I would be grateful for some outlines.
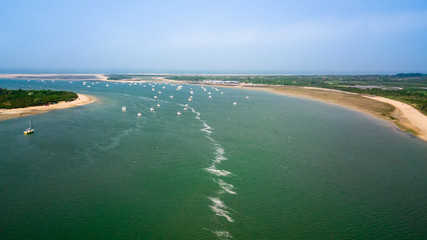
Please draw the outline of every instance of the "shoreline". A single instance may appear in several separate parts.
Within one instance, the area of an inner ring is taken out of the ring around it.
[[[309,87],[285,86],[241,86],[243,85],[233,86],[216,84],[214,86],[230,88],[263,91],[283,95],[308,99],[329,103],[345,107],[370,115],[393,124],[395,126],[402,131],[407,132],[427,142],[427,116],[426,116],[408,104],[386,98],[375,96],[360,95],[360,94],[329,89]]]
[[[8,79],[29,80],[44,80],[49,81],[53,80],[58,81],[103,81],[107,80],[107,77],[103,74],[0,74],[0,79]]]
[[[313,87],[256,85],[236,85],[200,83],[196,82],[170,80],[163,77],[153,77],[154,82],[172,83],[181,84],[191,84],[215,86],[229,88],[264,91],[272,93],[302,98],[315,100],[333,104],[349,108],[372,116],[391,123],[401,130],[410,133],[419,138],[427,142],[427,116],[423,114],[408,104],[382,97],[362,95],[355,93],[322,88]],[[134,79],[126,80],[109,80],[105,74],[0,74],[0,78],[42,80],[40,79],[51,80],[92,80],[108,82],[136,83],[153,82],[149,80],[138,80]],[[30,107],[35,110],[24,108],[22,113],[5,113],[5,111],[16,111],[19,109],[4,110],[0,110],[0,121],[12,118],[41,113],[53,110],[79,106],[88,104],[96,100],[94,97],[86,96],[93,99],[81,104],[73,104],[64,102],[49,106]],[[75,101],[86,95],[78,94],[79,98]],[[61,107],[63,103],[65,107]]]
[[[0,110],[0,121],[32,115],[44,113],[55,110],[70,108],[76,107],[89,104],[95,102],[96,98],[92,96],[88,95],[82,94],[77,93],[78,98],[72,101],[68,102],[63,101],[56,104],[39,106],[35,106],[23,108],[8,109],[4,109]]]

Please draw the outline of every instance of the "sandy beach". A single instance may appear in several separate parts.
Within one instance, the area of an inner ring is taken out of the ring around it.
[[[102,81],[107,80],[107,77],[103,74],[0,74],[0,78],[7,79],[15,79],[36,80],[56,80],[60,81],[62,80],[71,81],[69,80],[76,81],[91,81],[89,80],[98,81]]]
[[[401,102],[381,97],[371,96],[366,96],[358,94],[330,89],[311,87],[283,86],[269,86],[231,85],[213,84],[214,86],[236,88],[264,91],[291,96],[311,99],[339,105],[363,112],[395,124],[401,130],[411,133],[427,142],[427,117],[411,106]],[[107,76],[100,74],[0,74],[0,78],[23,79],[27,79],[38,80],[42,79],[49,80],[87,80],[115,82],[138,83],[156,81],[157,82],[183,84],[188,84],[192,82],[170,80],[163,77],[155,77],[151,80],[132,79],[128,80],[108,80]],[[34,107],[20,109],[0,110],[0,120],[2,120],[46,112],[52,110],[79,106],[93,102],[95,98],[85,95],[79,94],[79,98],[72,102],[62,102],[54,105]],[[206,86],[212,84],[202,84]]]
[[[382,102],[387,103],[395,107],[396,110],[393,113],[393,117],[399,120],[398,126],[415,131],[416,135],[423,140],[427,141],[427,116],[426,116],[408,104],[394,100],[382,97],[374,96],[363,96],[367,98]]]
[[[93,102],[96,101],[96,98],[92,96],[82,94],[78,94],[78,98],[76,100],[68,102],[60,102],[56,104],[45,106],[36,106],[24,108],[8,109],[4,109],[0,110],[0,121],[3,120],[37,114],[43,113],[54,110],[69,108],[76,107],[88,104]]]
[[[306,87],[282,86],[238,86],[232,88],[239,88],[251,90],[257,90],[298,97],[311,99],[335,104],[346,107],[369,114],[375,117],[385,120],[394,124],[401,130],[411,133],[427,142],[427,117],[411,106],[407,104],[397,101],[381,97],[373,96],[366,96],[358,94],[329,89]]]

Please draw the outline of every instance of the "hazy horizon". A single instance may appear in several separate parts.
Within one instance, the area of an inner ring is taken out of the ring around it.
[[[0,69],[0,74],[127,74],[168,75],[226,75],[386,75],[407,74],[414,73],[427,74],[427,72],[401,72],[397,71],[389,72],[317,72],[313,71],[303,72],[288,72],[288,73],[276,71],[238,71],[234,72],[226,71],[183,71],[148,71],[128,70],[130,71],[122,70],[70,70],[58,69],[54,70],[36,69]]]

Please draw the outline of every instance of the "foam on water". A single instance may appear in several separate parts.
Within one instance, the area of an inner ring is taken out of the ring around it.
[[[224,150],[219,144],[214,144],[216,145],[215,152],[216,157],[213,162],[217,164],[222,163],[220,162],[224,161],[228,159],[224,156],[225,151]]]
[[[227,183],[224,181],[220,179],[214,179],[215,182],[220,186],[223,191],[219,192],[219,194],[221,194],[225,192],[231,194],[237,194],[237,193],[233,191],[234,187],[232,184]]]
[[[212,128],[208,125],[207,126],[206,122],[203,122],[203,128],[200,130],[209,134],[213,133],[212,132]]]
[[[226,209],[230,209],[218,198],[210,198],[212,197],[208,198],[212,201],[213,205],[210,205],[211,210],[214,211],[217,216],[223,217],[227,219],[227,221],[232,222],[234,222],[234,220],[229,216],[230,214],[228,210]]]
[[[232,235],[229,232],[225,231],[212,231],[212,233],[213,233],[218,237],[222,239],[233,239]]]
[[[199,130],[206,133],[206,138],[213,144],[214,156],[212,160],[212,164],[207,168],[205,168],[206,171],[218,177],[225,177],[233,174],[226,170],[216,168],[221,162],[227,160],[227,157],[225,157],[225,151],[223,147],[211,136],[214,130],[211,126],[207,124],[206,120],[201,119],[201,113],[197,111],[193,108],[186,105],[181,105],[186,107],[196,114],[195,118],[202,123],[202,128]],[[230,216],[229,209],[219,197],[221,195],[225,193],[232,194],[232,195],[237,193],[233,190],[234,186],[220,179],[213,179],[219,186],[220,190],[216,192],[217,196],[208,198],[213,202],[209,207],[215,214],[217,216],[223,217],[229,222],[235,222]],[[233,239],[230,233],[226,231],[222,230],[212,231],[219,239]]]
[[[212,164],[209,168],[205,168],[205,170],[217,176],[225,176],[232,175],[232,173],[228,171],[219,169],[216,169],[214,164]]]

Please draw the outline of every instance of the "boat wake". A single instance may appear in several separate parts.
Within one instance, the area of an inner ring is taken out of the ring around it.
[[[218,194],[222,194],[226,193],[231,194],[235,194],[237,193],[233,191],[234,187],[232,184],[227,183],[224,181],[220,179],[214,179],[215,182],[219,185],[222,190],[221,189],[219,193],[218,191]]]
[[[234,222],[234,220],[229,216],[230,214],[228,210],[226,209],[229,209],[221,200],[220,198],[210,198],[212,197],[208,198],[211,200],[213,204],[209,207],[214,211],[217,216],[225,217],[229,222]]]
[[[231,172],[223,169],[219,169],[218,166],[222,162],[228,160],[225,154],[226,154],[224,148],[211,136],[214,130],[212,127],[207,124],[206,120],[201,119],[201,114],[191,107],[186,107],[189,109],[195,114],[196,114],[195,118],[201,122],[202,126],[201,131],[206,133],[206,137],[213,145],[213,157],[212,162],[210,166],[204,169],[205,170],[216,177],[212,180],[218,184],[219,190],[215,192],[215,196],[209,197],[210,201],[209,208],[216,214],[214,215],[220,217],[230,222],[234,222],[234,220],[231,216],[232,209],[225,205],[225,204],[221,198],[224,194],[228,194],[233,195],[237,194],[234,190],[234,186],[224,181],[221,177],[234,176]],[[208,230],[221,239],[233,239],[232,235],[228,232],[223,230],[214,231]]]

